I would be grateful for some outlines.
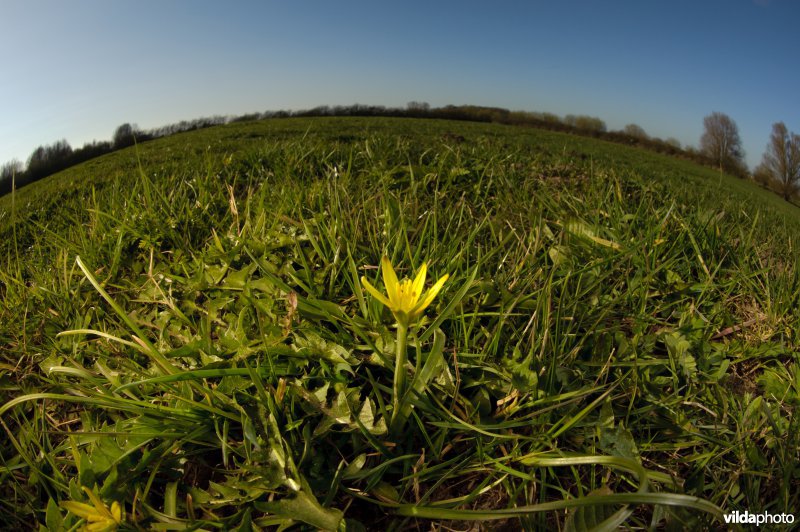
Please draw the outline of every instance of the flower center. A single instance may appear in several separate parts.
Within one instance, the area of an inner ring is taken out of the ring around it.
[[[417,302],[419,295],[413,289],[413,283],[410,279],[405,279],[398,284],[398,303],[401,310],[407,312],[411,310]]]

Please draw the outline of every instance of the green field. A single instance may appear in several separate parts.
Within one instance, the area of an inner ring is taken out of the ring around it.
[[[486,529],[590,529],[594,528],[725,529],[724,512],[798,512],[800,508],[800,300],[800,275],[797,268],[800,210],[752,184],[688,162],[579,136],[498,125],[411,119],[313,118],[230,124],[152,141],[89,161],[0,199],[0,528],[70,530],[80,526],[78,502],[92,504],[84,486],[125,515],[105,514],[111,529],[257,530],[267,528],[430,529],[431,521],[462,530],[473,520]],[[428,264],[428,286],[448,273],[443,289],[405,336],[390,310],[363,288],[362,275],[382,293],[381,257],[387,256],[403,279]]]

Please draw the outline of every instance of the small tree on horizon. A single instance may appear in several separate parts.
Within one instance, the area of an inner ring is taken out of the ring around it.
[[[798,191],[800,180],[800,135],[789,132],[783,121],[773,124],[772,133],[761,163],[754,174],[760,176],[762,180],[768,177],[772,179],[782,197],[788,202]]]
[[[744,152],[736,123],[726,113],[715,112],[704,118],[704,132],[700,140],[700,151],[713,161],[722,170],[734,171],[740,173],[745,170],[744,157]]]

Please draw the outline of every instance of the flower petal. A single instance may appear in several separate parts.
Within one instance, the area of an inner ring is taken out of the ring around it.
[[[84,527],[87,532],[112,532],[118,528],[118,524],[112,520],[106,519],[106,520],[89,524]]]
[[[446,274],[437,281],[425,295],[423,299],[415,306],[411,313],[416,316],[420,314],[430,305],[449,277],[449,274]]]
[[[111,506],[111,513],[114,519],[117,523],[121,523],[123,519],[123,514],[121,506],[118,501],[114,501]]]
[[[362,276],[361,281],[364,286],[370,294],[381,302],[382,304],[391,308],[391,304],[389,300],[382,294],[369,282],[365,276]]]
[[[82,489],[84,490],[96,509],[96,513],[101,516],[105,518],[113,518],[113,517],[107,507],[97,495],[91,490],[84,486]]]
[[[60,507],[61,506],[77,516],[85,519],[92,515],[96,515],[96,509],[92,506],[84,503],[73,501],[64,501],[60,503]]]
[[[398,302],[398,281],[397,276],[387,256],[384,255],[381,262],[382,272],[384,282],[387,292],[388,299],[390,302],[390,308],[396,307]]]
[[[413,282],[412,289],[414,296],[413,302],[415,303],[420,300],[423,291],[426,278],[427,268],[427,264],[423,263],[420,268]]]

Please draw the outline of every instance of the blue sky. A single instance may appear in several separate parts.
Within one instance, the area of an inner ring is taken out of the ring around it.
[[[118,124],[131,121],[146,129],[196,117],[353,103],[399,106],[416,99],[435,106],[466,103],[522,110],[599,116],[613,130],[634,122],[656,137],[675,137],[685,144],[698,145],[704,116],[719,110],[736,120],[751,167],[760,161],[774,121],[784,121],[791,131],[800,131],[800,75],[797,38],[800,4],[797,0],[628,0],[496,2],[410,2],[326,1],[270,2],[142,1],[136,2],[3,0],[0,4],[0,62],[6,71],[0,86],[0,164],[15,158],[24,161],[37,146],[65,138],[76,148],[91,140],[109,140]]]

